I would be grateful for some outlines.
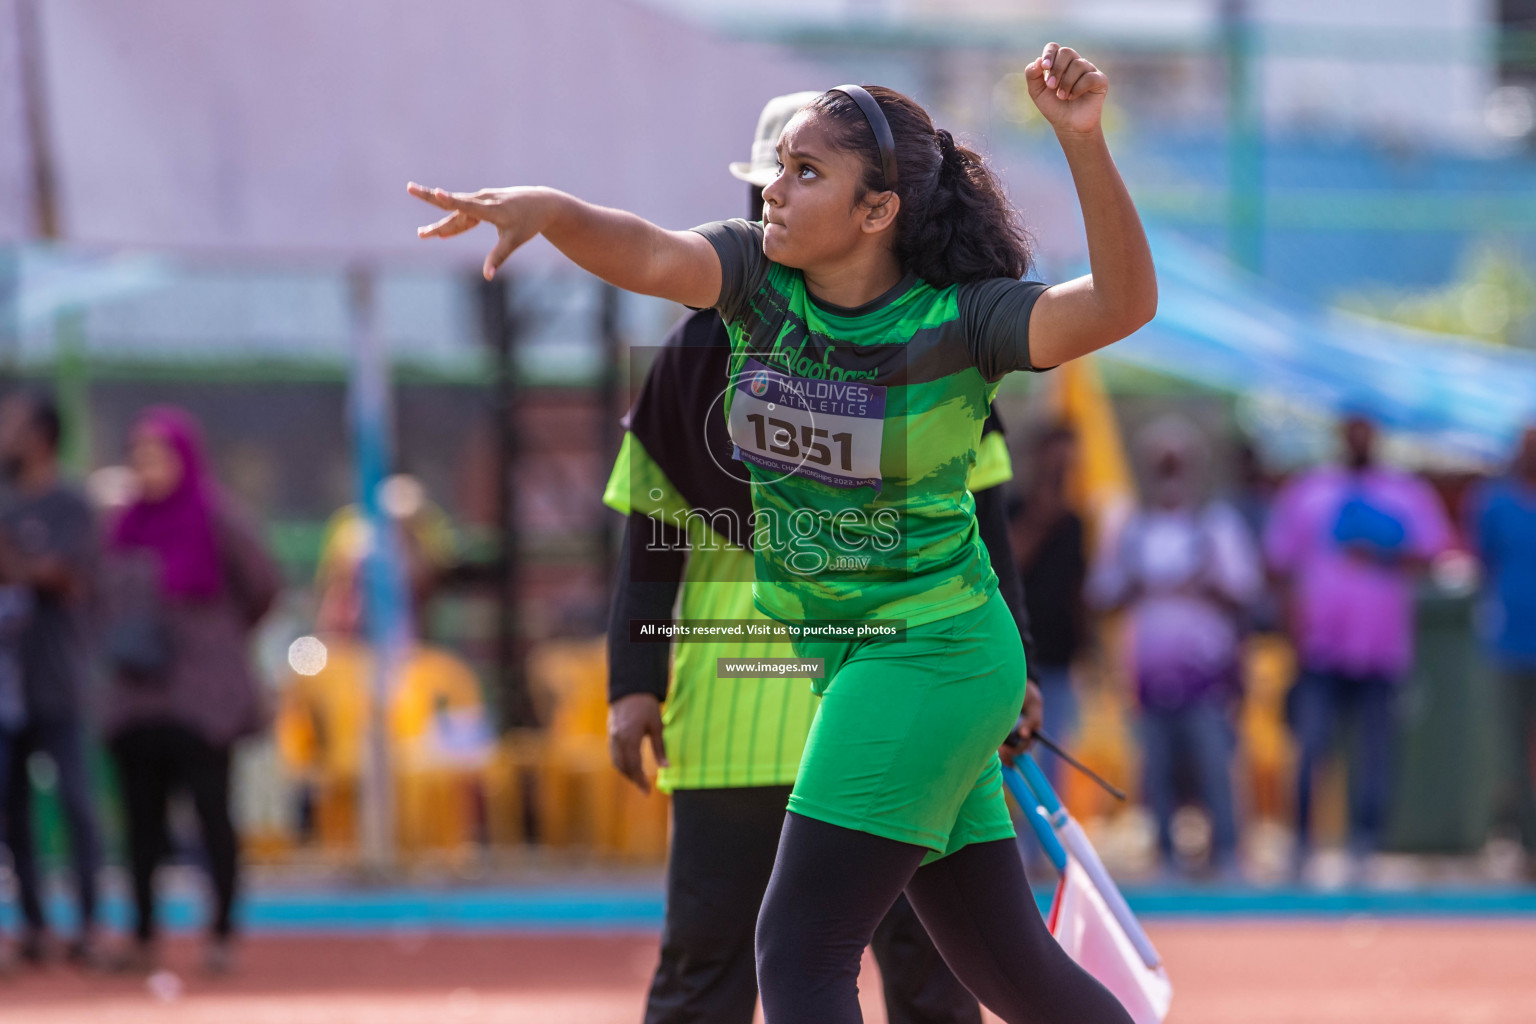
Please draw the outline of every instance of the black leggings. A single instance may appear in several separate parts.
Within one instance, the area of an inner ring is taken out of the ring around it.
[[[136,915],[135,938],[144,943],[156,937],[156,922],[153,877],[157,865],[172,852],[167,820],[170,798],[176,789],[184,787],[189,793],[199,820],[214,897],[212,934],[225,939],[232,931],[232,909],[237,890],[238,844],[229,808],[230,748],[213,746],[191,731],[177,724],[138,726],[120,733],[110,745],[118,766],[126,813],[130,867]]]
[[[975,844],[920,868],[926,849],[826,823],[791,812],[787,815],[771,880],[759,916],[756,937],[759,985],[767,1024],[857,1024],[862,1021],[856,982],[862,953],[877,925],[903,889],[951,969],[986,1007],[1011,1024],[1131,1024],[1131,1019],[1112,994],[1068,956],[1049,933],[1028,888],[1017,847],[1011,839]]]

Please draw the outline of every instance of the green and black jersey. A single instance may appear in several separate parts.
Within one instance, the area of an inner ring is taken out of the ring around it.
[[[983,604],[998,584],[976,526],[968,483],[997,384],[1009,370],[1031,370],[1028,339],[1030,313],[1045,284],[1000,278],[939,289],[910,276],[887,293],[856,310],[831,306],[809,296],[801,272],[769,261],[762,253],[762,224],[734,219],[696,228],[713,244],[721,260],[723,283],[716,305],[731,337],[730,375],[722,402],[735,453],[751,474],[754,510],[755,603],[767,616],[792,623],[894,620],[912,626],[956,615]]]
[[[674,330],[651,366],[627,422],[622,447],[604,493],[604,502],[621,513],[639,512],[684,530],[689,546],[676,607],[677,618],[769,622],[753,604],[753,554],[744,544],[749,532],[732,529],[743,509],[750,515],[750,492],[739,464],[732,463],[720,402],[730,353],[729,340],[717,314],[708,310],[690,316]],[[717,659],[789,658],[795,655],[790,644],[769,642],[676,643],[669,679],[641,680],[638,685],[663,698],[664,737],[670,764],[660,770],[657,785],[662,791],[793,784],[819,699],[803,679],[717,679]],[[986,425],[969,485],[977,491],[997,486],[1013,478],[1001,424],[993,417]],[[614,665],[611,671],[628,675],[632,666]],[[623,622],[610,624],[610,629],[626,630]]]

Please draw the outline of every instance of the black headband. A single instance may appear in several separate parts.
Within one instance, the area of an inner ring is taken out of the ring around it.
[[[895,190],[898,181],[894,139],[887,120],[877,101],[868,91],[857,85],[848,84],[829,89],[828,93],[841,92],[853,100],[862,112],[872,131],[880,154],[885,190]]]

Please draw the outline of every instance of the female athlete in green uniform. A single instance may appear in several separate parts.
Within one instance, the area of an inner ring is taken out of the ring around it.
[[[1091,274],[1056,286],[1021,281],[1031,257],[1016,215],[990,172],[910,99],[881,87],[839,86],[810,103],[786,128],[779,143],[780,176],[764,190],[764,222],[727,221],[677,233],[547,188],[509,188],[457,194],[410,185],[411,193],[450,212],[420,235],[446,238],[488,221],[499,236],[484,265],[487,277],[520,245],[540,233],[584,269],[620,287],[719,311],[732,336],[731,377],[721,385],[729,432],[752,479],[755,602],[766,614],[804,629],[796,653],[824,659],[821,699],[803,757],[757,931],[758,974],[767,1024],[837,1024],[860,1020],[856,983],[860,955],[878,922],[903,888],[953,971],[985,1004],[1009,1023],[1129,1021],[1113,997],[1063,953],[1045,929],[1026,884],[1001,790],[997,748],[1018,716],[1025,676],[1021,643],[980,540],[966,480],[992,397],[1006,372],[1055,366],[1125,337],[1152,317],[1157,302],[1154,270],[1139,220],[1109,153],[1099,124],[1108,80],[1078,53],[1053,43],[1026,69],[1031,95],[1059,139],[1078,189],[1090,250]]]

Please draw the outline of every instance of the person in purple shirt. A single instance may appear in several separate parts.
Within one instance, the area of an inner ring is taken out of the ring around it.
[[[1102,611],[1130,611],[1131,659],[1137,690],[1145,799],[1157,822],[1160,869],[1170,875],[1176,866],[1172,824],[1178,805],[1178,779],[1188,774],[1212,823],[1210,868],[1223,880],[1240,881],[1237,820],[1232,779],[1235,711],[1241,699],[1241,621],[1261,589],[1262,569],[1254,538],[1233,506],[1205,497],[1209,451],[1197,427],[1178,415],[1167,415],[1148,425],[1139,439],[1148,474],[1147,504],[1135,510],[1117,536],[1098,553],[1088,585],[1089,600]]]
[[[1377,850],[1390,795],[1392,745],[1398,694],[1413,660],[1413,587],[1415,571],[1449,546],[1453,534],[1444,507],[1435,492],[1420,478],[1379,465],[1375,458],[1376,431],[1370,420],[1355,414],[1342,424],[1345,465],[1320,468],[1294,477],[1279,493],[1264,535],[1264,552],[1273,571],[1288,588],[1289,633],[1296,647],[1300,672],[1289,698],[1289,712],[1298,747],[1297,782],[1297,866],[1302,865],[1311,849],[1311,794],[1317,767],[1328,755],[1336,724],[1351,719],[1358,731],[1350,777],[1349,823],[1351,851],[1358,859]]]
[[[1504,824],[1517,826],[1528,857],[1536,851],[1536,802],[1532,774],[1532,729],[1536,722],[1536,425],[1525,429],[1509,475],[1479,487],[1471,497],[1469,523],[1472,540],[1486,570],[1483,617],[1494,657],[1501,670],[1504,702],[1501,716],[1508,730],[1507,754],[1499,811]]]

